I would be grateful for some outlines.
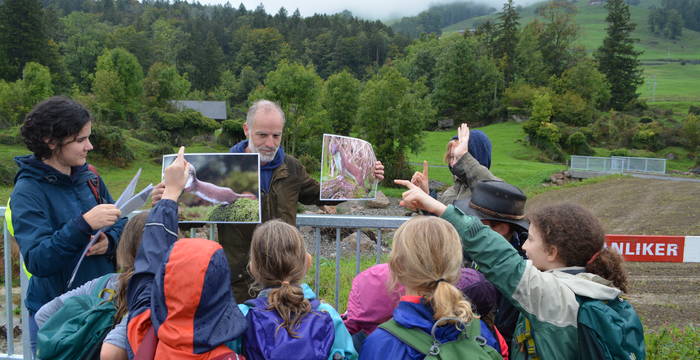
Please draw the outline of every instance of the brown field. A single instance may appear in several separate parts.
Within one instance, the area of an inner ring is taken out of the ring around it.
[[[700,235],[700,183],[630,178],[620,178],[593,184],[550,191],[536,196],[528,200],[528,210],[546,205],[564,201],[577,203],[592,211],[603,222],[607,233],[618,234],[649,235]],[[625,265],[630,277],[630,291],[629,298],[642,319],[645,328],[652,330],[664,325],[683,326],[687,325],[700,326],[700,263],[636,263],[630,262]]]

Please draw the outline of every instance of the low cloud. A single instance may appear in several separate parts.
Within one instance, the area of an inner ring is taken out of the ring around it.
[[[316,0],[246,0],[242,1],[229,1],[232,6],[237,7],[241,2],[249,10],[255,9],[258,5],[262,3],[267,13],[274,14],[283,6],[290,14],[298,8],[303,16],[310,16],[316,13],[330,14],[340,12],[347,9],[356,16],[368,19],[389,19],[416,15],[433,4],[448,3],[453,1],[439,1],[429,2],[418,0],[386,0],[382,1],[370,0],[355,0],[350,2],[346,1],[330,0],[320,2]],[[502,0],[483,0],[474,2],[486,4],[500,10],[504,2]],[[198,0],[204,4],[225,4],[227,0]],[[537,1],[536,0],[515,1],[516,5],[526,5]]]

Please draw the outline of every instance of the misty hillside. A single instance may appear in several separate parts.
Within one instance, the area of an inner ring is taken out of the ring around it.
[[[682,36],[674,41],[651,32],[648,25],[648,17],[652,6],[660,6],[658,0],[642,0],[636,5],[630,5],[631,19],[637,26],[633,34],[639,39],[638,48],[644,52],[640,57],[641,61],[658,60],[700,60],[700,33],[687,28],[683,29]],[[579,43],[589,51],[596,49],[601,45],[605,35],[605,19],[607,12],[602,3],[586,0],[579,0],[575,2],[578,12],[574,18],[579,28]],[[443,33],[462,31],[475,28],[478,24],[497,20],[498,12],[492,14],[470,18],[442,28]],[[537,18],[536,9],[544,3],[537,3],[520,9],[520,21],[521,27]]]
[[[453,24],[462,22],[468,19],[494,13],[496,9],[487,5],[470,2],[456,2],[448,4],[431,5],[429,9],[423,11],[416,16],[406,17],[386,23],[395,31],[411,38],[417,38],[423,33],[431,33],[440,34],[443,28],[447,27]]]

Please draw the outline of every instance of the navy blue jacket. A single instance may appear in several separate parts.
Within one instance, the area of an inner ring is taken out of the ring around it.
[[[115,252],[126,218],[121,219],[106,232],[109,239],[109,247],[106,254],[85,257],[70,289],[66,287],[73,270],[90,238],[91,234],[95,233],[81,215],[97,205],[97,201],[87,182],[97,176],[88,169],[87,164],[72,168],[69,177],[31,155],[15,157],[19,170],[16,176],[10,203],[14,233],[27,268],[32,275],[25,304],[33,315],[41,306],[54,298],[95,278],[116,271],[111,257]],[[103,203],[113,203],[113,200],[100,178],[100,196]]]
[[[381,328],[378,328],[370,334],[362,345],[360,359],[377,360],[386,360],[389,353],[391,359],[422,360],[426,356],[422,354]],[[393,310],[393,318],[398,324],[407,328],[417,328],[429,334],[435,321],[433,318],[434,313],[431,307],[424,303],[416,303],[401,301],[397,307]],[[436,331],[436,338],[443,343],[457,339],[460,332],[455,326],[439,326]],[[481,335],[487,340],[487,344],[495,349],[500,353],[500,348],[497,340],[484,322],[481,322]]]

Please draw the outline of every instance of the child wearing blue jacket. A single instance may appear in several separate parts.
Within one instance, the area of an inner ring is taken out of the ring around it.
[[[441,343],[460,341],[463,329],[474,327],[480,328],[480,346],[463,342],[455,343],[463,349],[470,348],[475,358],[500,358],[501,349],[494,335],[486,324],[480,321],[472,311],[472,305],[455,285],[459,279],[463,258],[459,236],[453,227],[446,221],[436,217],[418,216],[404,223],[395,233],[389,263],[393,284],[400,283],[406,290],[393,314],[392,323],[403,329],[416,329]],[[428,355],[415,348],[416,344],[409,344],[403,341],[398,333],[389,328],[385,328],[386,322],[371,333],[362,346],[360,358],[370,360],[399,359],[414,360],[423,359]]]
[[[281,359],[357,359],[358,355],[354,348],[352,339],[337,311],[329,305],[319,301],[308,287],[302,281],[311,263],[311,257],[306,251],[303,238],[296,228],[279,220],[271,220],[259,226],[254,232],[251,244],[249,270],[255,281],[254,285],[261,289],[258,297],[238,306],[248,319],[248,328],[241,340],[243,352],[247,359],[264,359],[268,360]]]

